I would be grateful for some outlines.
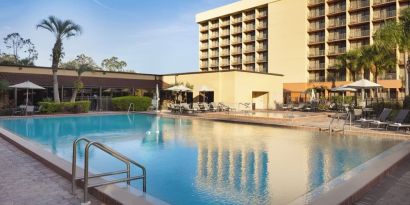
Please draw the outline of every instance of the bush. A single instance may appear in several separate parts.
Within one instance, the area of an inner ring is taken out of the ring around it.
[[[406,96],[404,99],[403,104],[403,108],[406,109],[410,109],[410,96]]]
[[[119,111],[127,111],[129,107],[130,103],[133,103],[135,107],[135,111],[146,111],[149,107],[151,105],[152,99],[148,97],[134,96],[127,96],[123,97],[117,97],[112,99],[112,105],[114,110]]]
[[[331,99],[331,101],[337,104],[343,104],[343,96],[332,96]],[[345,96],[344,99],[344,104],[350,104],[354,103],[354,96]]]
[[[60,103],[50,102],[40,102],[39,105],[41,106],[41,110],[39,110],[43,113],[51,114],[52,113],[86,113],[89,111],[90,103],[89,101],[80,101],[76,102],[64,102]]]

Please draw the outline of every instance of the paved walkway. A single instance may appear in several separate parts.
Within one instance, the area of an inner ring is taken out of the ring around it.
[[[406,161],[400,164],[398,168],[391,173],[378,184],[373,188],[360,200],[355,205],[410,205],[410,157],[407,157]]]
[[[71,195],[71,183],[67,180],[35,159],[20,150],[0,137],[0,205],[69,205],[73,204],[78,205],[81,203],[81,191],[78,190],[77,196]],[[102,204],[94,199],[91,199],[93,204]]]

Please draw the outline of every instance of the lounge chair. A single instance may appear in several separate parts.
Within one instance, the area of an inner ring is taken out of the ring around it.
[[[363,124],[367,124],[368,126],[369,127],[370,127],[370,123],[376,123],[377,127],[379,127],[380,126],[382,122],[386,122],[386,121],[390,114],[392,110],[393,109],[385,108],[384,108],[382,112],[379,116],[377,120],[370,120],[362,118],[356,121],[356,122],[360,122],[363,126]]]
[[[34,112],[36,114],[41,113],[42,108],[41,104],[37,109],[38,110],[34,110],[33,114]]]
[[[386,123],[386,129],[390,128],[388,127],[393,127],[397,129],[398,131],[401,128],[406,128],[410,127],[410,125],[407,125],[403,124],[407,117],[409,113],[409,110],[405,109],[401,110],[400,111],[397,115],[393,123]]]
[[[181,103],[180,105],[182,109],[183,112],[191,113],[195,112],[195,109],[190,108],[188,104],[186,103]]]
[[[291,104],[283,104],[281,108],[281,109],[286,111],[287,110],[291,110],[293,107],[293,105]]]
[[[26,114],[33,114],[34,112],[34,106],[27,106],[26,110]]]
[[[211,102],[209,105],[211,110],[217,112],[215,111],[220,111],[221,110],[220,106],[218,106],[215,102]]]
[[[202,103],[201,106],[202,104],[201,111],[207,112],[212,110],[211,109],[209,105],[207,104],[209,103]]]
[[[226,104],[220,103],[219,102],[219,106],[220,106],[222,111],[227,111],[228,112],[237,110],[235,108],[231,108],[231,107],[224,105]]]
[[[305,103],[298,103],[300,104],[296,107],[293,107],[292,110],[295,111],[302,111],[305,106]]]
[[[193,103],[192,108],[194,112],[198,112],[203,110],[201,108],[199,104],[200,103]]]

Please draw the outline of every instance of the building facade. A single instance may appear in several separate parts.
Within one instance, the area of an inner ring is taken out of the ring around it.
[[[337,57],[349,50],[374,43],[373,35],[386,21],[399,21],[400,11],[410,6],[410,0],[253,0],[244,0],[197,14],[196,20],[199,25],[200,57],[200,71],[214,70],[238,69],[251,71],[284,74],[284,89],[291,97],[295,97],[309,88],[316,87],[331,87],[345,84],[353,78],[347,69],[341,70],[335,66]],[[379,75],[379,83],[383,85],[385,94],[397,96],[403,94],[402,83],[404,72],[404,56],[398,53],[398,62],[395,70]],[[365,78],[373,80],[372,74],[364,72],[355,79]]]

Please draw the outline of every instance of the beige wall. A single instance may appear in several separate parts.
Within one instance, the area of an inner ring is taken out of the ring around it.
[[[284,0],[268,4],[268,54],[269,52],[268,61],[268,71],[271,73],[279,73],[284,75],[284,83],[293,82],[307,82],[308,76],[307,68],[308,64],[307,57],[308,50],[307,49],[307,15],[306,0]]]
[[[282,76],[267,74],[256,73],[236,71],[230,71],[228,72],[212,72],[192,73],[173,75],[169,75],[163,76],[163,81],[168,84],[174,84],[175,80],[179,83],[189,83],[194,85],[193,94],[194,98],[199,95],[199,90],[203,85],[214,90],[214,102],[222,102],[238,108],[239,103],[253,103],[253,92],[268,92],[268,104],[267,108],[272,109],[276,109],[276,104],[281,104],[283,100],[283,81]]]

